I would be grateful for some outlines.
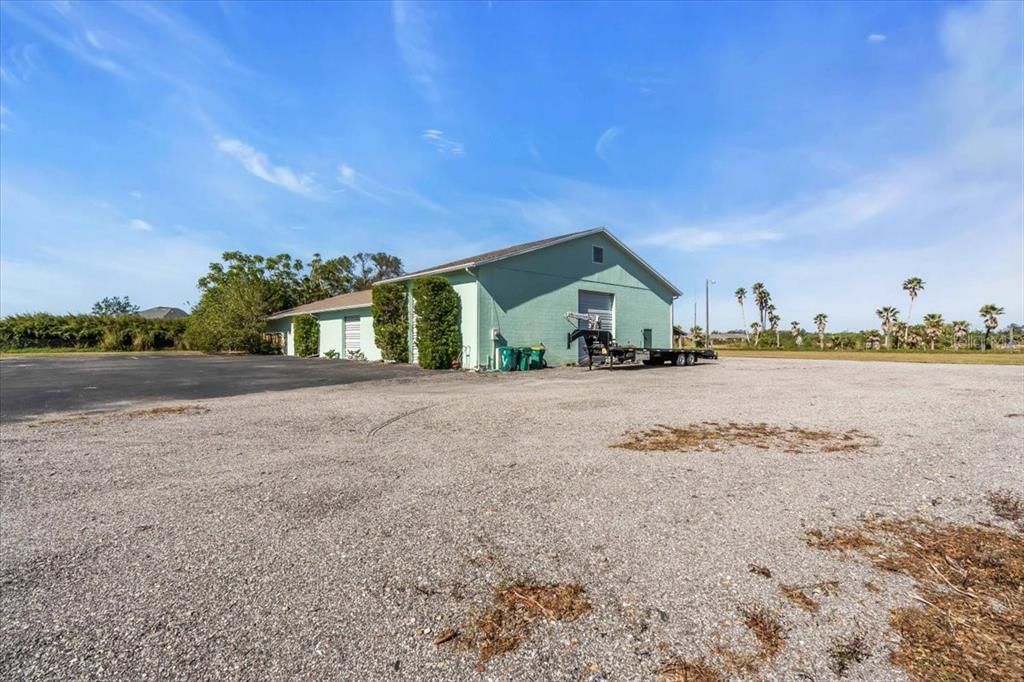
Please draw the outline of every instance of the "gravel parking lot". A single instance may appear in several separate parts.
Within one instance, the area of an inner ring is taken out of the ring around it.
[[[442,374],[162,404],[170,409],[71,418],[67,413],[2,425],[0,678],[226,678],[305,677],[356,679],[633,679],[654,677],[672,659],[710,660],[725,647],[754,651],[759,644],[745,625],[743,611],[763,607],[778,615],[785,645],[756,672],[763,680],[836,679],[829,653],[838,639],[861,632],[868,651],[846,673],[847,679],[905,680],[887,657],[899,642],[889,628],[889,608],[910,601],[908,580],[877,571],[864,561],[808,547],[806,533],[876,514],[1010,525],[993,515],[984,495],[1000,487],[1024,496],[1024,367],[1010,367],[735,359],[696,367],[590,372],[566,368],[519,375]],[[693,452],[634,451],[610,446],[657,424],[684,426],[708,421],[863,434],[869,443],[859,450],[797,451],[739,443]],[[591,609],[573,620],[538,618],[513,649],[484,662],[470,641],[497,588],[517,582],[582,586]],[[815,585],[831,581],[816,613],[798,607],[780,593],[780,585]],[[767,568],[771,578],[751,571],[750,564]]]

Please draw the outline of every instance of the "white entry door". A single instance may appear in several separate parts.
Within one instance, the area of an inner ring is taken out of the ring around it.
[[[578,296],[578,312],[589,315],[597,315],[600,321],[600,329],[611,332],[613,338],[615,336],[614,317],[614,303],[613,294],[580,290]],[[579,343],[578,357],[582,360],[586,359],[586,346],[581,338]],[[581,320],[580,327],[585,328],[587,323]]]
[[[344,344],[346,355],[350,352],[360,350],[361,346],[360,333],[360,316],[346,316],[344,319]]]

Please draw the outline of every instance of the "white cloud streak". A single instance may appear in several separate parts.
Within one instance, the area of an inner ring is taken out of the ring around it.
[[[129,228],[135,231],[150,232],[153,230],[153,226],[146,221],[138,218],[134,218],[129,223]]]
[[[867,42],[872,43],[879,43],[887,41],[887,36],[885,34],[877,33],[871,33],[866,38]]]
[[[338,166],[337,181],[345,188],[375,202],[383,204],[409,204],[418,206],[432,211],[443,212],[443,207],[412,190],[387,186],[356,170],[345,162]]]
[[[422,133],[421,138],[434,147],[440,153],[447,156],[460,157],[464,156],[465,152],[464,145],[460,142],[446,137],[443,131],[435,129],[427,129]]]
[[[314,195],[315,191],[313,175],[299,173],[286,166],[273,165],[265,155],[240,140],[228,138],[222,138],[217,141],[217,148],[222,152],[238,161],[246,171],[267,182],[293,193],[309,197]]]
[[[432,30],[426,12],[426,6],[419,3],[408,2],[404,0],[393,0],[392,5],[392,17],[395,41],[399,52],[413,80],[427,99],[433,101],[440,100],[439,80],[441,68],[441,61],[433,45]]]
[[[609,162],[608,156],[609,146],[618,138],[622,131],[622,129],[616,126],[613,126],[608,128],[600,135],[595,144],[594,148],[594,152],[596,156],[607,163]]]

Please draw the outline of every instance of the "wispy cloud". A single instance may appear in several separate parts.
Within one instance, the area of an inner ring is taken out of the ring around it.
[[[345,188],[373,201],[384,204],[407,203],[431,210],[440,212],[444,210],[440,205],[412,190],[388,186],[356,170],[350,165],[343,163],[338,166],[337,181]]]
[[[138,218],[134,218],[129,223],[129,228],[135,231],[150,232],[153,230],[153,226],[146,221]]]
[[[595,144],[594,149],[595,155],[607,163],[609,162],[608,153],[610,145],[618,138],[622,131],[622,129],[616,126],[613,126],[608,128],[600,135]]]
[[[116,76],[127,78],[131,76],[130,70],[103,50],[95,34],[76,13],[72,5],[33,3],[24,4],[12,2],[0,3],[0,11],[6,12],[13,19],[29,28],[46,41],[77,60]]]
[[[414,81],[428,99],[437,101],[440,97],[439,80],[441,61],[435,50],[430,23],[426,13],[427,9],[425,5],[401,0],[393,0],[392,5],[392,14],[395,42],[400,54]]]
[[[4,106],[0,105],[0,130],[11,130],[7,124],[7,119],[10,112]]]
[[[258,151],[240,140],[228,138],[222,138],[217,141],[217,146],[220,151],[235,159],[251,174],[267,182],[294,193],[305,196],[313,196],[315,189],[313,175],[299,173],[286,166],[280,166],[272,164],[266,155]]]
[[[460,142],[446,137],[443,131],[436,129],[427,129],[422,134],[422,139],[429,143],[441,154],[450,156],[459,157],[463,157],[465,152],[464,145]]]
[[[783,233],[767,230],[757,230],[741,231],[721,229],[672,228],[637,238],[636,243],[643,245],[670,248],[681,251],[694,251],[725,246],[747,245],[778,241],[784,238]]]
[[[872,43],[879,43],[887,41],[887,36],[885,34],[877,33],[872,33],[867,36],[867,42]]]

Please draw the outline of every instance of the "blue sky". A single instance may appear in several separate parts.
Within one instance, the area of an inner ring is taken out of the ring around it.
[[[759,280],[770,288],[785,324],[827,312],[834,328],[868,328],[882,304],[907,309],[900,281],[915,274],[928,282],[914,310],[973,320],[983,302],[1003,304],[1011,320],[1024,321],[1024,12],[1021,4],[859,3],[844,4],[270,3],[24,3],[0,2],[0,307],[5,314],[29,310],[80,311],[106,295],[128,295],[141,306],[195,303],[195,281],[224,250],[330,256],[378,249],[401,255],[409,270],[496,247],[605,224],[687,293],[677,304],[678,318],[691,319],[694,289],[713,277],[713,327],[739,327],[740,313],[731,292]]]

